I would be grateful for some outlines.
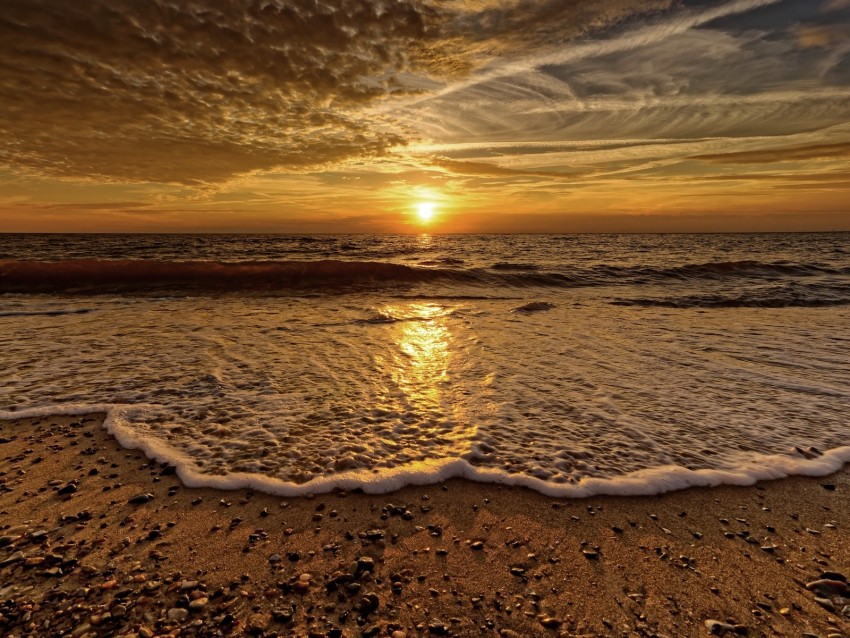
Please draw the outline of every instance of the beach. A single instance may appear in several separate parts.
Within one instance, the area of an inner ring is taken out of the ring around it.
[[[820,479],[797,477],[742,487],[695,488],[649,497],[605,497],[554,499],[526,489],[456,480],[379,495],[339,492],[295,499],[248,491],[184,488],[172,467],[147,460],[141,452],[121,448],[102,426],[103,414],[19,419],[0,423],[0,631],[6,636],[335,636],[670,636],[731,635],[770,636],[850,636],[843,595],[850,596],[842,580],[850,571],[848,492],[850,481],[846,470]]]

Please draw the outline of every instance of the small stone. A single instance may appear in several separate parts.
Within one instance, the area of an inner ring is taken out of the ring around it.
[[[129,499],[127,503],[137,505],[148,503],[147,502],[154,498],[154,495],[150,493],[142,493],[144,494],[139,494]]]
[[[72,482],[67,484],[63,487],[58,490],[56,494],[63,495],[68,495],[77,492],[78,488],[76,484]]]
[[[598,559],[599,555],[599,553],[595,551],[591,550],[583,550],[582,553],[586,559],[591,560]]]
[[[19,535],[4,535],[0,537],[0,547],[4,547],[13,543],[22,537]]]
[[[806,588],[810,591],[821,597],[828,597],[839,596],[850,597],[850,586],[845,582],[827,579],[820,579],[806,584]]]
[[[482,541],[475,541],[470,544],[470,549],[477,551],[482,551],[484,548],[484,542]]]
[[[22,551],[16,551],[7,558],[1,562],[0,561],[0,566],[3,566],[14,563],[24,560],[25,556]]]
[[[362,597],[357,608],[362,616],[366,616],[377,609],[380,604],[380,600],[378,596],[372,592]]]
[[[193,611],[198,611],[202,609],[207,605],[208,601],[208,597],[203,597],[191,601],[189,604],[189,609]]]
[[[728,633],[735,633],[735,626],[713,619],[705,620],[705,627],[711,635],[719,636],[723,636]]]
[[[374,571],[375,564],[373,558],[366,556],[362,556],[356,559],[356,566],[355,573],[366,572],[370,572]]]
[[[168,609],[167,616],[168,621],[173,622],[181,622],[188,617],[188,610],[181,608],[175,608]]]
[[[270,563],[277,563],[282,561],[282,557],[278,554],[273,554],[268,559]]]

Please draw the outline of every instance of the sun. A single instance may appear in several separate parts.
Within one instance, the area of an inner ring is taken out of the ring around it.
[[[434,218],[436,204],[432,202],[422,202],[417,205],[417,216],[420,222],[420,223],[427,224]]]

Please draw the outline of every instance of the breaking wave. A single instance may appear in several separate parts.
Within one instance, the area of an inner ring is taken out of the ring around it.
[[[594,286],[655,284],[674,281],[721,281],[741,278],[770,281],[791,277],[822,277],[850,275],[850,268],[831,268],[815,264],[799,264],[784,262],[732,261],[681,265],[672,267],[599,265],[587,267],[563,267],[561,272],[534,271],[529,264],[510,265],[496,264],[493,269],[471,268],[419,267],[380,261],[356,261],[334,260],[242,262],[74,259],[57,261],[30,261],[0,260],[0,293],[35,294],[138,294],[269,293],[308,289],[326,292],[339,292],[435,282],[500,287],[550,287],[565,288]],[[644,300],[645,305],[661,305],[672,302]]]

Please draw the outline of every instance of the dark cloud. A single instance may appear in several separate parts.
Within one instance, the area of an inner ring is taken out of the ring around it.
[[[97,0],[75,3],[58,0],[9,0],[0,14],[0,162],[70,177],[103,176],[119,180],[180,182],[219,181],[237,173],[281,165],[296,169],[384,151],[401,140],[393,131],[379,130],[353,115],[357,106],[398,90],[391,81],[393,74],[406,67],[411,44],[429,37],[430,9],[417,2],[373,2],[369,0],[257,2]]]
[[[699,155],[693,156],[692,159],[724,164],[763,164],[781,162],[823,160],[850,158],[850,141],[832,144],[819,144],[774,148],[761,150]]]
[[[411,133],[379,116],[367,117],[362,109],[378,100],[421,89],[413,79],[461,76],[523,42],[569,38],[616,22],[633,13],[665,7],[671,0],[516,1],[484,0],[245,0],[81,0],[6,0],[0,12],[0,165],[70,178],[191,184],[220,182],[241,173],[277,167],[297,171],[386,153],[388,148],[406,141]]]
[[[532,43],[538,48],[576,38],[598,29],[609,28],[639,11],[644,14],[667,9],[674,5],[674,0],[644,0],[640,3],[621,0],[515,0],[507,2],[495,2],[476,11],[460,16],[456,21],[454,29],[464,34],[469,42],[483,42],[500,50],[525,49],[528,43]]]

